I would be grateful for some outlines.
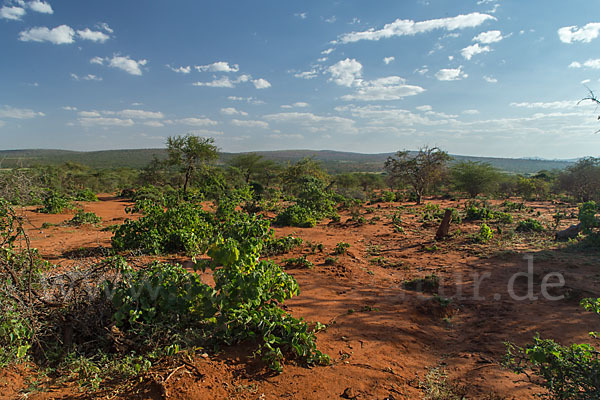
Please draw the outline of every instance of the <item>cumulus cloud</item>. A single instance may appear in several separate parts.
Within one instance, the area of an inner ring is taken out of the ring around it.
[[[312,70],[301,72],[294,74],[294,77],[302,79],[312,79],[318,76],[318,72],[316,69],[312,69]]]
[[[362,74],[362,64],[354,59],[347,58],[344,60],[342,60],[331,66],[327,70],[331,76],[330,80],[341,86],[350,87],[354,85],[359,81]]]
[[[256,89],[265,89],[271,87],[271,83],[266,80],[262,78],[260,78],[252,81]]]
[[[246,116],[249,114],[248,113],[237,109],[233,107],[228,107],[224,108],[221,108],[221,113],[225,115],[239,115]]]
[[[106,23],[105,22],[101,22],[96,25],[97,28],[102,29],[107,32],[109,33],[113,33],[114,32],[112,28]]]
[[[162,122],[153,120],[154,121],[147,121],[143,123],[145,126],[154,127],[162,127],[166,126]]]
[[[324,55],[328,55],[332,53],[335,49],[333,48],[329,48],[320,52],[322,53],[320,54]]]
[[[504,38],[499,30],[490,30],[492,31],[483,32],[479,34],[473,38],[473,41],[478,42],[484,44],[489,44],[498,42],[504,39]]]
[[[519,108],[536,109],[536,108],[543,109],[563,109],[576,108],[578,101],[574,100],[570,101],[564,101],[542,102],[514,102],[510,103],[510,106]]]
[[[232,119],[231,124],[239,127],[256,128],[261,128],[265,129],[269,128],[269,124],[268,123],[264,121],[254,120],[244,120]]]
[[[196,82],[191,85],[196,86],[203,86],[207,87],[224,88],[234,88],[235,86],[234,82],[231,80],[226,76],[222,76],[222,77],[209,82]]]
[[[600,59],[588,59],[588,60],[583,63],[583,64],[579,62],[575,61],[570,64],[568,68],[581,68],[585,67],[593,69],[600,69]]]
[[[451,31],[468,28],[476,27],[489,20],[497,20],[491,15],[475,12],[469,14],[452,17],[428,20],[416,22],[412,20],[406,20],[398,19],[391,23],[387,24],[381,29],[376,30],[372,28],[361,32],[353,32],[345,34],[340,37],[339,42],[346,43],[356,42],[362,40],[378,40],[398,36],[414,35],[440,29]]]
[[[0,107],[0,118],[25,119],[30,119],[38,117],[42,117],[46,115],[41,112],[37,112],[30,109],[22,108],[17,108],[6,105]]]
[[[73,106],[63,106],[62,109],[68,111],[77,111],[78,108]]]
[[[389,56],[391,57],[385,57],[383,60],[386,65],[388,65],[395,60],[395,57],[393,56]]]
[[[486,82],[491,83],[496,83],[499,81],[496,78],[488,76],[483,76],[483,78]]]
[[[268,135],[269,138],[278,139],[304,139],[304,136],[300,134],[288,134],[274,133]]]
[[[49,14],[53,14],[53,10],[50,4],[46,2],[37,0],[33,0],[35,1],[32,1],[27,4],[30,9],[36,12],[41,13]]]
[[[301,13],[296,13],[293,15],[301,19],[306,19],[308,14],[305,12],[299,12]]]
[[[87,127],[104,126],[102,127],[111,126],[128,127],[134,125],[134,121],[130,119],[111,118],[103,117],[83,117],[78,119],[81,126]]]
[[[441,81],[449,81],[460,80],[468,77],[468,75],[462,71],[462,65],[457,68],[453,69],[442,69],[438,71],[435,75],[436,78]]]
[[[415,107],[417,110],[425,112],[426,111],[430,111],[432,110],[432,106],[430,105],[421,105],[423,106],[419,106]]]
[[[77,114],[81,117],[90,118],[101,117],[101,114],[97,111],[81,111]]]
[[[189,74],[191,71],[191,66],[186,66],[174,67],[167,64],[166,66],[171,70],[176,73]]]
[[[228,62],[222,61],[218,61],[220,62],[215,62],[211,64],[195,66],[194,68],[200,72],[206,71],[215,72],[239,72],[239,64],[234,64],[230,65]]]
[[[141,76],[142,72],[141,67],[147,65],[147,60],[143,59],[137,61],[132,59],[128,56],[121,56],[116,54],[111,58],[107,57],[103,58],[99,57],[95,57],[90,60],[90,63],[94,64],[105,65],[105,64],[110,67],[120,69],[132,75]]]
[[[126,109],[117,112],[116,114],[123,118],[144,119],[160,119],[164,118],[164,114],[161,112],[157,112],[142,110],[130,109]]]
[[[265,104],[265,102],[254,97],[246,97],[232,96],[228,96],[228,99],[234,101],[244,101],[248,103],[257,105],[258,104]]]
[[[344,100],[349,101],[353,100],[364,101],[385,101],[398,100],[408,96],[418,95],[426,90],[420,86],[410,85],[406,84],[406,80],[398,76],[389,76],[368,81],[360,81],[354,94],[345,95],[341,97]]]
[[[461,54],[465,59],[469,60],[475,55],[483,53],[490,52],[491,50],[489,46],[482,46],[478,43],[466,47],[461,50]]]
[[[462,111],[462,114],[469,115],[476,115],[480,114],[480,111],[475,109],[469,109]]]
[[[295,128],[300,127],[314,133],[319,132],[325,132],[329,131],[339,133],[344,133],[348,134],[357,133],[357,128],[355,127],[355,123],[352,119],[335,116],[322,116],[311,113],[291,112],[285,112],[283,113],[269,114],[264,116],[264,119],[276,123],[288,124],[295,127]]]
[[[564,43],[568,43],[579,42],[588,43],[595,39],[599,37],[600,31],[600,23],[594,22],[596,23],[589,23],[580,28],[577,26],[571,26],[561,27],[558,31],[558,35],[560,40]]]
[[[78,37],[85,40],[90,40],[90,41],[103,43],[110,38],[106,33],[99,31],[93,31],[88,28],[87,28],[83,30],[78,30],[77,33]]]
[[[101,81],[104,79],[101,77],[97,76],[93,74],[89,74],[82,76],[78,76],[77,74],[73,73],[71,73],[71,77],[76,81],[84,80],[89,81]]]
[[[74,42],[75,31],[70,27],[66,25],[61,25],[50,30],[48,27],[36,27],[20,32],[19,36],[19,40],[27,42],[31,41],[36,42],[49,42],[55,44],[70,44]]]
[[[189,118],[185,118],[177,120],[178,123],[191,126],[213,126],[218,124],[219,123],[208,118],[195,118],[191,117]]]
[[[21,20],[21,19],[26,13],[25,9],[21,7],[11,6],[3,6],[0,10],[0,18],[11,20]]]

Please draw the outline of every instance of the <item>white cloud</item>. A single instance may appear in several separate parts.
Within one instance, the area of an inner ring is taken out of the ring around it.
[[[0,108],[0,118],[26,119],[31,119],[33,118],[45,116],[45,114],[41,112],[36,112],[30,109],[25,109],[17,108],[6,105],[1,107]]]
[[[491,83],[496,83],[499,81],[496,78],[488,76],[483,76],[483,78],[486,82]]]
[[[228,76],[222,76],[222,77],[209,82],[197,82],[193,83],[193,86],[200,86],[222,88],[234,88],[239,83],[247,82],[251,79],[251,75],[244,74],[232,81]]]
[[[389,57],[385,57],[383,60],[386,65],[387,65],[394,61],[395,59],[394,55]]]
[[[593,69],[600,69],[600,59],[589,59],[582,64],[581,63],[576,61],[572,62],[569,66],[569,68],[580,68],[585,67]]]
[[[239,65],[235,64],[229,65],[229,63],[224,61],[218,61],[220,62],[215,62],[211,64],[195,66],[194,68],[200,72],[204,71],[217,72],[239,72]]]
[[[322,53],[320,54],[324,55],[328,55],[332,53],[335,49],[333,48],[329,48],[320,52]]]
[[[96,27],[97,27],[104,30],[109,33],[113,33],[114,31],[114,30],[110,28],[110,27],[107,23],[103,22],[96,25]]]
[[[160,119],[164,118],[164,113],[160,112],[147,111],[143,110],[126,109],[117,112],[116,114],[123,118],[144,119]]]
[[[332,16],[332,17],[325,19],[324,21],[328,23],[335,23],[337,19],[336,16]]]
[[[575,100],[570,101],[565,101],[543,102],[514,102],[510,103],[510,106],[514,107],[532,109],[536,108],[545,109],[564,109],[575,108],[578,102]]]
[[[347,106],[339,106],[334,109],[340,112],[349,112],[353,117],[363,119],[368,126],[361,128],[361,131],[371,131],[374,129],[386,131],[393,131],[400,127],[419,125],[432,126],[439,126],[447,124],[454,121],[451,117],[445,114],[432,112],[431,110],[426,110],[424,114],[411,112],[407,110],[391,107],[387,107],[376,105],[358,106],[351,105]]]
[[[408,96],[416,95],[425,91],[422,87],[406,84],[406,79],[396,76],[389,76],[369,81],[360,81],[358,84],[358,88],[354,94],[342,96],[341,99],[348,101],[352,100],[365,101],[385,101],[398,100]]]
[[[103,43],[110,38],[106,33],[99,31],[93,31],[88,28],[87,28],[83,30],[78,30],[77,33],[78,37],[85,40],[90,40],[90,41]]]
[[[264,118],[272,122],[277,123],[288,124],[292,126],[296,129],[300,127],[314,133],[331,131],[336,133],[353,134],[358,132],[355,126],[355,122],[351,119],[335,116],[321,116],[310,113],[290,112],[286,112],[282,113],[270,114],[264,116]]]
[[[129,119],[112,118],[100,117],[92,117],[94,118],[87,117],[83,117],[78,119],[79,123],[84,127],[105,126],[117,126],[124,127],[133,126],[134,124],[133,120]]]
[[[101,77],[97,76],[93,74],[88,74],[84,76],[78,76],[77,74],[73,73],[71,73],[71,77],[75,80],[77,81],[81,80],[94,81],[101,81],[104,79]]]
[[[271,83],[266,80],[262,78],[257,79],[252,81],[256,89],[265,89],[271,87]]]
[[[419,106],[415,107],[417,110],[422,111],[430,111],[432,110],[432,106],[430,105],[421,105],[423,106]]]
[[[429,70],[427,66],[424,66],[420,68],[413,71],[421,75],[425,75]]]
[[[441,81],[449,81],[460,80],[468,77],[468,75],[462,71],[462,66],[457,67],[459,68],[453,69],[442,69],[438,71],[435,75],[436,78]]]
[[[27,4],[30,9],[36,12],[41,13],[49,14],[53,14],[53,10],[50,4],[43,1],[35,0],[33,0]]]
[[[309,107],[309,104],[305,102],[297,102],[290,105],[282,105],[279,107],[286,109],[291,109],[295,107],[300,108],[304,108]]]
[[[358,61],[354,59],[346,58],[329,67],[327,70],[331,75],[330,81],[332,81],[341,86],[350,87],[354,85],[359,81],[362,74],[362,65]]]
[[[589,23],[580,28],[577,26],[568,26],[558,29],[558,35],[560,40],[564,43],[572,43],[577,41],[579,42],[588,43],[595,39],[599,37],[600,31],[600,23]]]
[[[299,17],[301,19],[305,19],[307,18],[307,14],[306,12],[302,12],[300,13],[295,13],[294,16]]]
[[[498,42],[504,39],[504,38],[499,30],[490,30],[492,31],[483,32],[474,37],[472,40],[483,44],[489,44]]]
[[[81,117],[90,118],[101,117],[101,114],[97,111],[81,111],[77,114]]]
[[[74,42],[75,31],[70,27],[66,25],[61,25],[50,30],[48,27],[35,27],[25,31],[20,32],[19,40],[27,42],[29,41],[40,42],[50,42],[54,44],[69,44]]]
[[[185,119],[180,119],[175,122],[177,122],[181,124],[192,126],[213,126],[218,124],[219,123],[208,118],[183,118]]]
[[[253,97],[246,97],[232,96],[228,96],[228,99],[234,101],[245,101],[248,103],[257,105],[260,104],[264,104],[265,102],[261,100],[257,99]]]
[[[582,84],[586,84],[592,81],[589,79],[585,79],[580,82]]]
[[[462,114],[469,115],[476,115],[480,114],[480,111],[475,109],[469,109],[462,111]]]
[[[195,86],[204,86],[208,87],[225,88],[234,88],[235,86],[234,82],[230,80],[228,76],[222,76],[221,78],[208,82],[196,82],[192,84]]]
[[[278,139],[304,139],[304,136],[300,134],[277,134],[273,133],[275,134],[269,134],[268,136],[269,138]]]
[[[239,127],[256,128],[262,128],[266,129],[270,127],[268,123],[264,121],[254,120],[244,120],[232,119],[231,124]]]
[[[450,31],[461,29],[476,27],[489,20],[496,20],[496,18],[490,15],[476,12],[465,15],[460,15],[452,17],[416,22],[412,20],[406,20],[398,19],[391,23],[385,25],[382,29],[376,30],[372,28],[365,31],[348,33],[341,36],[339,40],[343,43],[356,42],[362,40],[379,40],[383,38],[388,38],[396,36],[415,35],[415,34],[429,32],[438,29],[442,29]]]
[[[185,74],[189,74],[191,71],[191,66],[187,66],[173,67],[168,64],[166,66],[174,72],[179,73]]]
[[[195,135],[198,136],[210,137],[223,135],[224,133],[223,131],[219,131],[203,129],[198,129],[188,132]]]
[[[461,54],[465,59],[470,60],[474,55],[483,53],[488,52],[492,51],[491,50],[489,46],[482,46],[478,43],[466,47],[461,50]]]
[[[90,63],[95,64],[104,65],[105,61],[109,67],[117,68],[122,70],[132,75],[141,76],[142,72],[141,67],[147,64],[147,60],[143,59],[137,61],[132,59],[128,56],[121,56],[116,54],[111,58],[107,57],[103,58],[99,57],[95,57],[90,60]]]
[[[69,106],[63,106],[62,109],[68,111],[77,111],[78,109],[77,107]]]
[[[225,115],[238,115],[247,116],[248,114],[247,112],[241,111],[233,107],[229,107],[225,108],[221,108],[221,113]]]
[[[145,126],[154,127],[163,127],[165,126],[162,122],[158,121],[147,121],[143,123]]]
[[[26,13],[25,9],[20,7],[10,6],[3,6],[0,10],[0,18],[11,20],[21,20],[21,19]]]
[[[301,72],[294,74],[294,77],[302,79],[312,79],[318,76],[318,71],[314,69],[311,70],[302,72]]]

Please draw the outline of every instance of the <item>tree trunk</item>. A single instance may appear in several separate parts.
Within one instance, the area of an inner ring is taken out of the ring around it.
[[[189,167],[186,171],[184,183],[183,190],[184,193],[187,193],[187,188],[189,181],[189,179],[191,175],[191,170]]]
[[[419,205],[421,204],[422,196],[422,194],[421,193],[417,191],[416,193],[417,201],[416,199],[416,204]]]

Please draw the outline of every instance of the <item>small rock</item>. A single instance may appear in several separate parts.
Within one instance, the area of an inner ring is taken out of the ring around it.
[[[349,399],[356,399],[357,397],[357,393],[356,395],[355,390],[349,387],[347,388],[346,388],[341,396],[342,398]]]

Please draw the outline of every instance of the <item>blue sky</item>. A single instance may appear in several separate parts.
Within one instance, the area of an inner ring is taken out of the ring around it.
[[[326,149],[374,153],[436,145],[454,154],[512,157],[572,158],[600,153],[599,111],[593,103],[576,104],[587,92],[586,86],[600,93],[600,19],[597,1],[424,0],[332,1],[115,1],[3,0],[0,4],[0,149],[53,148],[80,150],[163,147],[167,137],[188,133],[214,137],[224,152],[285,149]]]

